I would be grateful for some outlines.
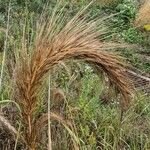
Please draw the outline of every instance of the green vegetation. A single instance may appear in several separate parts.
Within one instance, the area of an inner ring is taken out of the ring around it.
[[[34,150],[60,150],[78,149],[85,150],[150,150],[150,93],[145,94],[142,90],[134,91],[134,97],[132,88],[130,85],[129,79],[124,71],[127,64],[146,74],[150,74],[150,31],[145,31],[143,27],[138,28],[134,24],[140,5],[136,0],[110,0],[97,1],[90,4],[90,0],[66,0],[59,2],[55,0],[45,2],[44,0],[24,1],[15,0],[9,1],[0,0],[0,65],[1,69],[0,86],[0,149],[15,150],[27,149]],[[118,53],[126,59],[123,60],[117,55]],[[84,11],[82,10],[89,5]]]

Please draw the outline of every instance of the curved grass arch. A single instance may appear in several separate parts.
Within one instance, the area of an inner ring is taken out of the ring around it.
[[[39,105],[39,101],[38,96],[43,79],[50,70],[60,61],[76,59],[82,60],[88,63],[92,64],[107,74],[108,77],[111,81],[117,88],[123,96],[122,102],[120,102],[123,108],[130,103],[131,91],[130,84],[125,72],[124,65],[119,57],[105,50],[113,49],[120,47],[124,47],[124,45],[111,43],[107,42],[101,42],[99,38],[102,35],[104,35],[103,20],[91,21],[87,22],[85,18],[81,18],[82,11],[80,12],[63,27],[61,23],[65,20],[65,17],[62,17],[62,14],[58,14],[55,10],[49,19],[48,23],[42,20],[38,25],[34,42],[34,47],[31,56],[27,53],[26,43],[25,42],[21,52],[20,57],[17,62],[16,66],[14,79],[16,84],[16,90],[15,94],[16,100],[21,109],[21,121],[24,127],[23,134],[27,144],[32,150],[36,148],[38,136],[37,124],[38,120],[36,113],[36,111]]]

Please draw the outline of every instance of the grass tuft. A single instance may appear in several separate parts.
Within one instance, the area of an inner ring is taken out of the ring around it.
[[[124,64],[119,57],[113,54],[108,52],[109,49],[113,49],[121,47],[125,47],[125,45],[112,43],[101,42],[98,38],[105,35],[104,29],[103,22],[106,18],[103,19],[91,20],[88,21],[86,17],[83,16],[83,12],[85,11],[87,7],[80,11],[69,21],[65,24],[66,16],[58,11],[60,6],[56,6],[49,18],[42,15],[40,20],[37,25],[36,35],[34,39],[31,47],[28,47],[25,36],[23,38],[22,43],[22,48],[20,51],[19,57],[16,65],[14,78],[15,82],[15,98],[17,102],[21,109],[21,121],[24,127],[22,133],[22,135],[26,141],[28,147],[32,150],[37,149],[38,142],[40,137],[40,133],[39,128],[42,128],[43,124],[48,119],[47,115],[38,114],[37,110],[39,107],[39,103],[40,99],[38,97],[44,79],[48,73],[56,65],[61,61],[77,59],[85,62],[91,64],[96,67],[99,72],[103,71],[107,75],[109,79],[116,87],[123,97],[120,102],[120,105],[122,109],[129,105],[130,103],[132,93],[131,86],[125,72]],[[51,118],[53,117],[64,124],[64,120],[60,117],[56,115],[52,114]]]

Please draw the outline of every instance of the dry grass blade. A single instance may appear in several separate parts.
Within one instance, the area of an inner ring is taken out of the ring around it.
[[[42,84],[43,79],[48,72],[52,69],[52,67],[62,61],[70,59],[79,59],[99,67],[102,71],[106,73],[111,82],[115,84],[118,89],[122,94],[124,98],[121,102],[123,107],[129,104],[131,93],[130,85],[128,81],[124,70],[124,66],[119,57],[105,51],[105,50],[112,49],[120,47],[124,47],[124,45],[119,44],[100,42],[99,37],[103,34],[103,30],[102,21],[87,21],[82,15],[83,10],[80,12],[72,19],[65,25],[65,15],[57,13],[55,13],[59,11],[54,11],[54,12],[47,22],[43,22],[43,20],[38,24],[37,29],[33,50],[31,55],[26,52],[26,44],[24,44],[20,58],[17,63],[15,74],[15,79],[17,92],[15,94],[17,101],[22,111],[22,121],[25,127],[24,133],[26,141],[31,149],[36,149],[37,136],[37,132],[35,128],[36,121],[35,114],[37,108],[39,104],[38,101],[38,96],[40,88]]]
[[[9,30],[10,22],[10,11],[11,7],[10,6],[10,2],[9,4],[8,10],[7,23],[7,28],[5,32],[6,37],[4,42],[4,46],[3,55],[1,67],[0,78],[0,93],[2,90],[2,83],[4,72],[5,61],[6,57],[7,45]]]
[[[52,113],[52,111],[49,115],[50,119],[61,123],[68,131],[69,133],[73,138],[73,142],[75,142],[74,145],[75,149],[79,149],[77,145],[79,142],[78,138],[76,136],[73,132],[73,127],[70,121],[65,119],[64,117],[55,113]],[[47,125],[48,121],[49,117],[48,119],[48,114],[43,114],[38,120],[36,123],[36,127],[35,128],[39,130],[37,131],[39,133],[40,133],[39,131],[41,129],[46,125]],[[40,135],[37,136],[40,137]]]
[[[49,84],[48,93],[48,97],[47,102],[48,106],[47,110],[48,108],[47,112],[48,110],[48,149],[51,150],[52,150],[52,146],[51,133],[51,120],[50,116],[51,108],[50,110],[51,105],[50,107],[51,103],[51,97],[50,99],[51,95],[51,78],[49,74]]]
[[[26,140],[24,138],[14,126],[12,126],[12,124],[8,121],[10,120],[7,120],[4,116],[0,114],[0,127],[1,125],[5,128],[8,129],[11,134],[14,135],[14,138],[16,141],[15,137],[20,138],[20,140],[24,143],[26,143]]]
[[[50,116],[51,119],[66,125],[69,126],[71,126],[71,123],[62,116],[55,113],[52,113],[51,111]],[[48,119],[48,114],[43,114],[38,120],[36,123],[37,129],[39,129],[37,130],[42,129],[43,126],[47,125]]]
[[[0,123],[4,125],[4,127],[5,127],[12,133],[16,135],[17,135],[17,129],[16,131],[15,127],[13,127],[7,119],[5,119],[1,114],[0,117]]]

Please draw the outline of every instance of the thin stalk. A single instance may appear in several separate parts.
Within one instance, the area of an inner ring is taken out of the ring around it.
[[[51,126],[50,113],[51,112],[50,109],[50,103],[51,105],[50,100],[51,91],[50,93],[51,86],[51,78],[49,74],[49,82],[48,95],[48,150],[52,150],[52,146],[51,135]]]
[[[1,94],[2,86],[2,82],[4,71],[5,60],[6,56],[7,48],[8,34],[9,30],[10,18],[10,2],[9,4],[8,11],[7,24],[6,34],[6,38],[4,44],[4,48],[3,55],[2,64],[0,78],[0,92]]]
[[[20,135],[21,123],[19,123],[19,127],[17,133],[17,137],[16,137],[14,150],[17,150],[17,146]]]

